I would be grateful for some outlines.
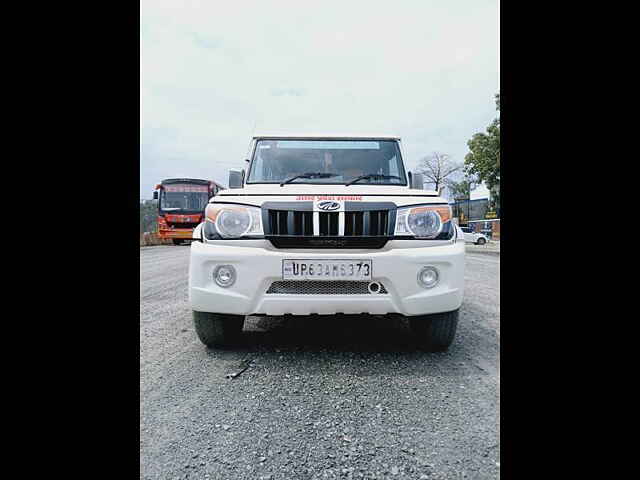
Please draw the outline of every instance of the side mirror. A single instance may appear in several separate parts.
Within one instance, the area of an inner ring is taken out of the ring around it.
[[[229,180],[228,184],[230,189],[235,188],[242,188],[243,184],[244,174],[244,170],[230,170],[229,175]]]
[[[196,226],[193,230],[192,235],[192,240],[195,241],[202,241],[202,228],[204,223],[200,223],[200,224]]]
[[[418,189],[424,189],[424,184],[423,175],[420,173],[413,173],[411,177],[411,188]]]
[[[153,199],[156,200],[158,199],[158,191],[154,191],[153,194]]]

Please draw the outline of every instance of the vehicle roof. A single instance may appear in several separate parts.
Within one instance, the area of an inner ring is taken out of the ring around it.
[[[396,135],[373,135],[351,134],[319,133],[293,134],[260,133],[262,134],[255,134],[251,137],[254,139],[330,139],[369,139],[392,140],[401,140],[401,137]]]
[[[168,184],[181,183],[187,183],[204,184],[208,185],[208,184],[212,183],[220,187],[224,188],[224,186],[217,182],[203,179],[187,178],[172,178],[170,179],[165,179],[161,181],[162,185]]]

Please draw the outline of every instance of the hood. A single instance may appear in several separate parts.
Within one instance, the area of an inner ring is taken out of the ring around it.
[[[282,187],[278,184],[252,184],[240,189],[230,189],[222,191],[212,198],[209,202],[235,202],[258,206],[267,201],[311,201],[317,197],[340,200],[373,202],[378,201],[394,202],[398,206],[422,203],[447,203],[445,199],[439,197],[436,191],[412,189],[405,186],[385,185],[351,185],[287,184]]]

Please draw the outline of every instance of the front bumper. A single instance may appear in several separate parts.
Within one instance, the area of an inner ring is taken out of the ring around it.
[[[185,229],[177,228],[175,229],[161,229],[157,232],[160,238],[170,239],[174,238],[181,239],[192,239],[193,228],[187,228]]]
[[[322,314],[381,314],[396,313],[404,315],[420,315],[457,310],[462,302],[464,286],[464,242],[456,242],[451,244],[425,247],[416,247],[417,242],[409,240],[391,240],[383,250],[288,250],[276,249],[266,240],[240,240],[223,244],[192,242],[191,247],[189,274],[189,298],[192,309],[196,311],[242,315],[263,314],[274,316],[288,314],[299,315]],[[373,263],[373,280],[383,284],[389,294],[326,295],[274,294],[266,294],[272,282],[282,280],[282,260],[290,258],[311,259],[371,259]],[[213,272],[216,266],[228,263],[236,268],[237,277],[233,286],[226,288],[219,287],[213,280]],[[438,268],[440,275],[439,283],[431,289],[421,288],[417,282],[418,269],[427,264]]]

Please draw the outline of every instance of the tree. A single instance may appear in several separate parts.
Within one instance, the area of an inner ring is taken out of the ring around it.
[[[498,208],[499,206],[500,172],[500,120],[498,116],[490,125],[486,130],[487,133],[476,133],[467,143],[470,151],[465,157],[465,167],[468,173],[476,175],[480,182],[484,182],[487,187],[490,191]],[[500,112],[500,93],[495,96],[496,106],[496,110]]]
[[[433,152],[432,154],[421,159],[417,170],[424,175],[427,183],[434,184],[434,190],[438,191],[440,186],[447,186],[447,182],[451,179],[452,174],[463,169],[463,164],[452,160],[451,156],[447,154],[437,152]]]
[[[156,200],[146,200],[140,203],[140,233],[147,232],[152,232],[156,231],[156,224],[158,212],[158,208]]]
[[[451,195],[451,199],[455,200],[458,199],[469,199],[471,190],[478,184],[477,177],[476,179],[474,175],[464,175],[460,181],[451,180],[447,183],[447,187]]]
[[[459,181],[453,180],[447,181],[447,187],[449,191],[449,200],[454,200],[453,212],[453,216],[466,220],[470,213],[470,192],[479,184],[478,180],[474,175],[470,175],[466,171],[461,176]]]

